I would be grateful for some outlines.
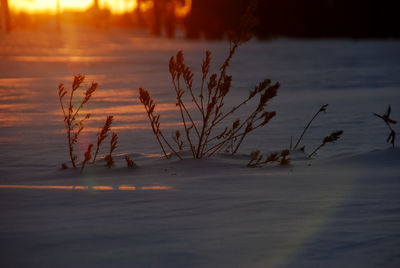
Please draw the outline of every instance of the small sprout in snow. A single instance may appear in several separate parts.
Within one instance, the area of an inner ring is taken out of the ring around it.
[[[174,141],[178,146],[178,150],[181,151],[183,150],[183,146],[184,142],[181,139],[181,134],[179,130],[176,130],[175,133],[175,135],[173,135],[173,139]]]
[[[290,163],[290,158],[287,158],[290,153],[290,151],[288,150],[283,150],[281,153],[281,159],[279,165],[285,166],[283,165],[289,165]]]
[[[62,163],[61,168],[63,170],[68,169],[68,166],[64,163]]]
[[[133,168],[136,167],[136,163],[127,156],[125,156],[125,159],[127,163],[127,167],[129,168]]]

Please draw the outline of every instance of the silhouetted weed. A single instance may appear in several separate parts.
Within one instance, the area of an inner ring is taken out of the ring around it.
[[[326,112],[326,108],[328,107],[328,104],[324,104],[326,105],[322,105],[318,111],[315,114],[312,118],[308,123],[304,129],[298,140],[295,145],[293,149],[294,150],[296,150],[302,139],[306,132],[310,126],[311,124],[321,112]],[[305,147],[304,146],[299,149],[303,151],[304,151]],[[291,143],[290,149],[292,149],[292,145]]]
[[[125,158],[127,165],[128,168],[132,168],[136,167],[136,163],[127,156],[125,156]]]
[[[395,143],[396,133],[393,129],[391,125],[392,124],[397,124],[397,121],[394,120],[390,118],[391,111],[391,107],[389,104],[387,111],[386,110],[385,114],[381,115],[374,113],[374,115],[380,118],[385,122],[388,127],[390,131],[390,133],[386,141],[387,143],[391,143],[393,148],[395,147]]]
[[[69,154],[73,168],[77,168],[77,162],[78,158],[75,153],[75,148],[74,148],[78,141],[78,139],[84,128],[85,121],[89,119],[91,115],[88,112],[84,117],[80,117],[80,113],[83,107],[91,98],[93,93],[97,90],[98,84],[93,82],[90,87],[86,90],[82,99],[78,104],[74,104],[73,101],[75,92],[80,88],[85,79],[85,77],[81,75],[75,75],[74,79],[67,103],[65,104],[64,98],[68,93],[63,84],[59,84],[58,91],[59,100],[64,116],[64,123],[67,135]],[[102,143],[108,136],[113,120],[113,116],[108,116],[103,127],[102,127],[97,135],[97,144],[92,163],[94,164],[100,150]],[[105,159],[109,168],[114,164],[112,154],[117,145],[118,139],[117,133],[113,133],[110,142],[110,150],[109,154],[105,156]],[[93,144],[89,144],[85,153],[84,154],[84,159],[81,164],[81,172],[83,171],[86,165],[92,158],[92,154]],[[60,169],[67,169],[68,167],[64,162]]]
[[[273,152],[266,156],[261,155],[259,150],[253,151],[250,155],[250,160],[247,165],[247,166],[252,167],[261,167],[269,163],[279,163],[279,165],[289,165],[290,163],[290,158],[288,158],[290,151],[286,149],[279,152]]]
[[[179,130],[176,130],[174,135],[172,137],[175,143],[177,144],[179,152],[180,151],[184,150],[183,149],[184,142],[181,139],[181,135]]]
[[[333,143],[339,139],[343,133],[343,131],[341,130],[337,131],[335,131],[330,134],[330,135],[325,137],[322,142],[312,153],[308,155],[308,158],[310,158],[314,155],[315,155],[318,150],[328,143]]]
[[[82,173],[84,169],[87,162],[89,162],[91,158],[91,152],[93,145],[94,144],[89,144],[87,150],[84,155],[84,159],[81,165],[81,171]]]
[[[112,137],[110,141],[110,148],[109,155],[108,153],[105,157],[106,163],[108,168],[111,168],[114,164],[114,160],[112,156],[112,154],[116,148],[118,143],[118,136],[117,134],[113,132],[112,135]]]
[[[77,157],[74,153],[74,147],[78,140],[80,134],[84,128],[84,121],[90,118],[90,114],[86,114],[83,118],[79,118],[79,113],[83,107],[90,99],[92,95],[98,87],[98,84],[93,82],[89,88],[86,91],[83,98],[79,104],[76,107],[73,103],[73,97],[75,92],[79,89],[81,85],[84,81],[85,77],[81,75],[75,75],[74,79],[67,103],[65,106],[63,99],[68,93],[63,84],[59,84],[58,91],[59,101],[63,112],[64,118],[64,122],[67,133],[67,137],[69,150],[69,154],[71,161],[73,167],[76,168]]]
[[[97,135],[97,146],[96,150],[92,164],[94,164],[97,156],[99,152],[102,143],[108,136],[108,132],[110,131],[113,120],[113,116],[108,116],[106,120],[104,125]]]
[[[175,151],[163,134],[160,128],[160,123],[159,121],[160,115],[156,114],[155,112],[155,108],[156,106],[148,91],[142,88],[139,88],[139,97],[140,101],[144,106],[152,128],[152,130],[155,136],[157,141],[161,148],[166,158],[169,158],[169,156],[164,148],[163,141],[173,153],[180,159],[182,159],[179,154]]]

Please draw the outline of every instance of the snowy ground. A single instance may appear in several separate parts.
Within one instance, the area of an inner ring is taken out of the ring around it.
[[[281,82],[282,87],[270,106],[278,115],[271,123],[251,136],[235,157],[219,155],[212,159],[196,160],[168,160],[158,157],[160,151],[150,131],[147,120],[137,99],[137,87],[144,87],[150,90],[162,110],[161,120],[170,132],[178,127],[168,69],[168,59],[180,49],[184,51],[187,63],[198,72],[205,49],[212,50],[215,70],[226,54],[227,44],[223,42],[190,41],[158,39],[117,30],[105,34],[65,27],[62,33],[16,32],[0,37],[0,185],[73,186],[88,186],[90,190],[24,189],[0,188],[1,215],[0,222],[0,267],[400,267],[400,148],[392,149],[384,142],[388,134],[385,124],[371,114],[385,112],[388,104],[392,105],[392,117],[400,121],[400,41],[304,40],[275,40],[267,43],[252,41],[241,48],[231,64],[234,89],[230,101],[236,102],[264,77]],[[73,75],[78,73],[87,75],[87,80],[99,82],[100,86],[87,110],[95,114],[82,141],[82,148],[95,139],[95,133],[109,113],[115,116],[115,129],[120,137],[116,167],[110,170],[101,163],[88,169],[82,174],[72,169],[60,171],[60,164],[68,160],[62,117],[57,98],[57,87],[60,82],[70,85]],[[307,122],[321,105],[329,102],[328,112],[317,119],[304,139],[307,152],[318,145],[323,137],[338,129],[344,130],[343,138],[333,145],[326,145],[312,161],[300,153],[293,153],[290,167],[269,166],[255,169],[246,167],[249,153],[256,148],[265,153],[288,148],[291,136],[297,138]],[[140,165],[136,170],[125,169],[123,157],[127,153]],[[136,190],[117,190],[122,185],[136,186]],[[110,186],[112,190],[93,190],[92,186]]]

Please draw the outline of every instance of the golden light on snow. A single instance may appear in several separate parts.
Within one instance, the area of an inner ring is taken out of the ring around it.
[[[124,185],[122,185],[117,188],[120,190],[136,190],[136,187],[134,186]]]
[[[113,190],[113,187],[107,186],[93,186],[92,189],[95,190]]]
[[[136,186],[131,185],[109,186],[68,186],[45,185],[0,185],[0,189],[26,189],[57,190],[85,190],[108,191],[115,190],[128,191],[134,191],[138,189]],[[142,186],[138,188],[141,190],[170,190],[173,188],[169,186],[154,185],[152,186]]]
[[[168,186],[143,186],[142,185],[141,190],[169,190],[172,188]]]
[[[88,187],[86,186],[74,186],[74,189],[77,190],[88,190]]]
[[[0,185],[0,188],[3,189],[49,189],[68,190],[73,190],[74,188],[74,186],[53,186],[35,185]]]

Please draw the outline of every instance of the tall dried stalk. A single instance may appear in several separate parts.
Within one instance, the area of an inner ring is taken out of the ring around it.
[[[293,149],[294,150],[296,150],[302,139],[306,132],[310,126],[311,124],[321,112],[326,112],[326,108],[328,107],[328,104],[324,104],[326,105],[322,105],[320,108],[308,123],[304,129],[301,135],[295,145]],[[291,146],[290,146],[291,148],[293,147]]]
[[[104,125],[100,131],[97,135],[97,145],[96,150],[92,164],[94,164],[97,156],[99,152],[102,143],[108,136],[108,132],[110,131],[113,120],[113,116],[108,116],[106,120]]]
[[[110,141],[110,150],[108,156],[107,154],[105,158],[107,166],[109,168],[111,168],[114,164],[114,160],[112,156],[112,154],[116,148],[118,143],[118,136],[117,134],[113,132],[112,135],[112,137]]]
[[[63,112],[64,118],[64,122],[67,134],[67,138],[69,151],[69,156],[73,167],[76,168],[77,167],[76,162],[78,158],[74,152],[74,147],[78,140],[80,134],[84,128],[84,121],[90,118],[90,113],[86,114],[83,118],[80,118],[79,114],[84,105],[89,101],[92,95],[98,87],[98,84],[93,82],[90,87],[86,91],[82,100],[75,106],[73,102],[74,93],[79,89],[81,85],[84,81],[85,77],[81,75],[76,75],[73,82],[68,101],[64,105],[64,98],[68,93],[63,84],[59,84],[58,91],[59,101]]]
[[[94,144],[89,144],[87,150],[84,155],[84,161],[82,163],[81,167],[81,171],[82,173],[84,169],[87,162],[89,162],[91,158],[91,152],[93,145]]]
[[[156,139],[160,146],[166,158],[170,158],[166,151],[164,147],[163,142],[164,142],[169,149],[180,159],[182,159],[180,155],[173,148],[163,134],[160,128],[160,124],[159,120],[160,116],[155,114],[155,106],[156,106],[148,91],[142,88],[139,88],[139,96],[140,102],[144,105],[146,112],[151,124],[152,130],[156,138]]]
[[[200,88],[197,93],[193,87],[193,79],[194,75],[190,68],[184,63],[184,56],[182,51],[178,51],[176,57],[171,57],[169,63],[169,70],[177,102],[186,140],[192,154],[193,158],[211,157],[216,153],[224,149],[229,150],[232,154],[236,153],[247,135],[256,129],[265,125],[276,115],[275,111],[270,112],[265,110],[268,102],[278,94],[279,83],[271,84],[271,80],[266,79],[260,83],[250,92],[249,96],[229,110],[224,111],[224,101],[231,88],[232,76],[227,74],[227,70],[234,55],[240,45],[248,41],[251,37],[250,30],[256,24],[252,14],[256,8],[256,0],[252,2],[242,20],[241,27],[236,31],[231,33],[229,42],[230,46],[229,52],[227,57],[221,66],[218,74],[209,74],[211,59],[211,52],[207,50],[202,65],[202,79]],[[153,115],[155,105],[148,91],[141,88],[139,90],[140,100],[144,105],[157,140],[165,155],[167,156],[163,142],[172,150],[172,148],[164,137],[159,127],[159,115]],[[228,119],[240,108],[253,100],[256,96],[261,96],[253,111],[242,121],[236,119],[231,126],[222,127],[221,125]],[[194,111],[187,108],[186,102],[193,102],[195,107]],[[194,120],[196,111],[201,120],[199,123]],[[183,99],[188,91],[190,101]],[[225,129],[221,132],[215,133],[218,128]]]

